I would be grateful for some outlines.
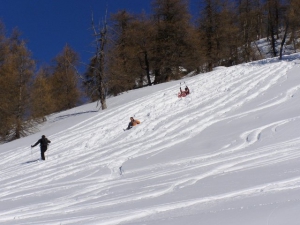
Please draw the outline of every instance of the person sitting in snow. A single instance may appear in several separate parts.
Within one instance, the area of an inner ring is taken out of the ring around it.
[[[189,93],[190,95],[190,91],[188,87],[186,86],[184,91],[183,92],[180,86],[180,92],[178,93],[178,97],[184,97],[188,95]]]
[[[186,85],[185,90],[186,95],[190,94],[190,91],[188,87]]]
[[[132,128],[132,127],[138,125],[136,124],[140,124],[140,121],[138,120],[136,120],[132,117],[130,117],[130,121],[126,130],[128,130]]]
[[[45,136],[46,135],[42,135],[42,138],[37,141],[34,145],[31,145],[31,148],[35,147],[36,145],[40,144],[41,156],[42,160],[45,160],[45,154],[44,154],[47,150],[47,148],[49,144],[50,143],[52,142],[48,140]]]

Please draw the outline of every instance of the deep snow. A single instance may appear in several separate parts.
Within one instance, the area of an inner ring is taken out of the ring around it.
[[[268,59],[227,68],[220,68],[212,72],[184,79],[192,93],[185,98],[177,98],[180,80],[132,91],[107,100],[108,110],[97,112],[96,103],[89,104],[49,116],[47,123],[40,127],[41,131],[33,135],[0,146],[0,224],[67,224],[186,225],[280,225],[284,224],[295,225],[300,223],[300,94],[300,54],[285,56],[284,60]],[[38,146],[31,150],[30,145],[35,143],[43,133],[52,141],[45,162],[39,161],[40,155]],[[124,132],[131,115],[143,122],[131,130]],[[122,165],[122,176],[119,169]]]

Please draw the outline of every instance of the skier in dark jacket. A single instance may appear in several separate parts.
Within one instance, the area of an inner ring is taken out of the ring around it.
[[[44,154],[46,151],[49,144],[50,143],[52,142],[48,140],[45,136],[46,135],[42,135],[42,138],[37,141],[34,145],[31,145],[32,148],[39,144],[40,144],[41,156],[42,160],[45,160],[45,154]]]

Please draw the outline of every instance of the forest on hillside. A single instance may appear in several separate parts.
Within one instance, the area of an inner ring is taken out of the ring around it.
[[[100,109],[107,109],[106,100],[107,96],[115,96],[125,91],[179,79],[191,72],[195,74],[212,71],[215,66],[231,66],[264,58],[255,42],[263,38],[267,38],[269,45],[269,52],[272,57],[282,57],[283,49],[286,44],[293,46],[295,53],[300,47],[300,0],[199,0],[199,12],[197,18],[192,17],[188,9],[189,5],[188,0],[151,0],[151,13],[132,14],[125,10],[121,10],[107,16],[101,25],[96,25],[92,19],[92,28],[94,39],[94,53],[84,73],[80,74],[77,69],[80,62],[79,55],[67,44],[48,65],[38,67],[26,45],[26,41],[22,40],[19,31],[15,30],[8,36],[5,29],[5,24],[0,23],[0,141],[5,142],[20,138],[36,131],[38,124],[44,122],[49,114],[72,108],[85,102],[80,101],[83,96],[90,101],[99,101]]]

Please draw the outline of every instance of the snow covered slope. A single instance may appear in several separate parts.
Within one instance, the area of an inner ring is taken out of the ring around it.
[[[176,98],[179,87],[179,81],[167,83],[132,91],[108,100],[108,110],[98,112],[94,103],[49,116],[48,122],[42,127],[40,132],[22,139],[0,146],[0,224],[89,224],[110,225],[114,224],[139,225],[224,225],[266,225],[299,224],[300,215],[300,53],[285,57],[282,61],[269,59],[228,68],[221,68],[212,72],[184,79],[192,93],[184,99]],[[38,146],[31,151],[30,145],[35,143],[44,133],[52,142],[48,151],[46,162],[36,161],[40,156]],[[143,122],[129,131],[123,131],[127,126],[131,115]]]

